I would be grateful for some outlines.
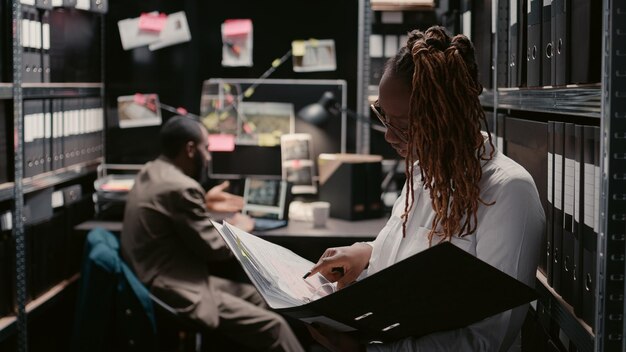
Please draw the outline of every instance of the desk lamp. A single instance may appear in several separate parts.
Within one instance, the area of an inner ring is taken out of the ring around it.
[[[386,133],[386,127],[376,124],[372,124],[366,117],[346,108],[342,107],[332,92],[326,91],[317,102],[308,105],[299,110],[297,114],[300,119],[317,126],[322,125],[331,118],[338,117],[343,111],[350,117],[358,121],[368,124],[370,128],[379,132]]]

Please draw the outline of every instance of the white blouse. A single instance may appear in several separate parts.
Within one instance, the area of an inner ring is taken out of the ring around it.
[[[461,238],[453,237],[451,243],[530,286],[534,287],[540,251],[541,239],[544,234],[545,216],[534,181],[525,169],[495,149],[493,159],[483,163],[483,174],[479,185],[481,199],[488,203],[495,201],[491,206],[479,205],[476,233]],[[434,333],[418,338],[409,338],[386,344],[368,344],[368,351],[508,351],[520,348],[513,345],[518,336],[528,308],[527,304],[485,319],[461,329]],[[428,235],[434,215],[428,190],[423,189],[419,167],[416,162],[414,174],[415,201],[409,215],[406,238],[402,237],[402,219],[407,189],[406,184],[394,205],[390,219],[374,241],[369,243],[373,248],[368,268],[363,276],[372,274],[429,247]],[[433,245],[439,240],[434,236]]]

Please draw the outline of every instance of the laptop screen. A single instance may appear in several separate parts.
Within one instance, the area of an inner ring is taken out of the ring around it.
[[[288,200],[288,191],[287,182],[283,180],[274,180],[251,178],[245,178],[244,193],[244,206],[242,212],[254,218],[278,219],[281,220],[287,218]]]

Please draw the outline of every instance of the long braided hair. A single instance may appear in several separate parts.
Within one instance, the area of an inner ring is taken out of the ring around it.
[[[479,182],[482,175],[481,161],[493,158],[493,143],[488,128],[487,132],[491,150],[488,156],[481,131],[481,121],[487,127],[485,115],[478,98],[483,88],[478,81],[478,73],[472,42],[464,35],[449,36],[443,27],[435,26],[423,32],[416,30],[409,33],[407,43],[386,63],[385,71],[402,80],[411,90],[411,100],[409,106],[408,146],[405,161],[408,188],[403,217],[403,235],[405,237],[409,211],[414,204],[413,165],[418,161],[424,187],[430,191],[431,202],[435,213],[428,239],[431,244],[434,236],[439,236],[441,241],[448,240],[453,236],[461,237],[475,232],[477,225],[477,214],[479,203],[491,205],[480,198]]]

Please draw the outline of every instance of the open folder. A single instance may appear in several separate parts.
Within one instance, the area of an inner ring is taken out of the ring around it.
[[[321,322],[343,331],[353,331],[364,340],[390,341],[410,336],[418,337],[434,332],[460,328],[506,310],[513,308],[536,299],[535,290],[460,249],[448,242],[438,244],[340,290],[318,273],[304,280],[302,277],[314,264],[289,250],[243,231],[225,222],[221,224],[212,222],[271,309],[307,322]]]

